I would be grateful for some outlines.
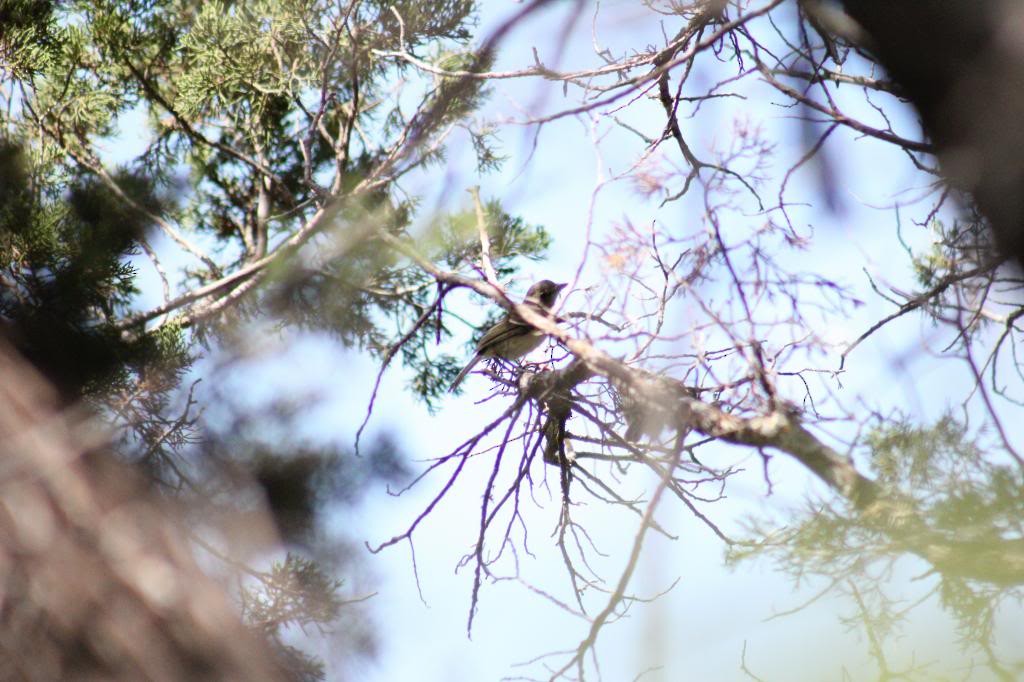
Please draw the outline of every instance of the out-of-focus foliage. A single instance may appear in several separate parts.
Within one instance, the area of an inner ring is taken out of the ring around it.
[[[0,148],[0,319],[5,337],[60,387],[66,404],[84,400],[113,429],[116,453],[142,470],[153,494],[182,504],[195,548],[236,574],[240,612],[298,679],[323,679],[326,670],[292,639],[303,627],[336,629],[355,656],[374,653],[374,635],[354,607],[356,562],[344,540],[327,537],[325,511],[345,512],[367,487],[403,479],[402,458],[385,439],[364,448],[361,460],[339,445],[306,442],[291,428],[315,397],[297,406],[267,395],[261,410],[219,390],[220,374],[197,361],[203,354],[227,367],[252,360],[267,337],[312,331],[388,365],[399,358],[415,395],[435,408],[462,362],[437,347],[452,338],[450,292],[483,271],[480,229],[487,231],[495,273],[504,281],[550,246],[550,235],[490,200],[481,210],[427,216],[406,180],[439,170],[450,138],[469,140],[481,172],[501,163],[493,125],[469,120],[487,96],[496,52],[473,45],[474,5],[467,0],[331,1],[313,0],[16,2],[0,4],[0,47],[4,144]],[[929,142],[902,137],[884,111],[905,91],[877,75],[871,56],[827,16],[837,3],[646,3],[665,44],[599,50],[595,69],[562,74],[536,60],[519,73],[583,93],[575,113],[626,130],[638,149],[628,173],[644,199],[682,210],[641,230],[624,219],[605,243],[580,243],[585,255],[600,251],[605,282],[578,290],[590,310],[559,320],[580,343],[593,344],[588,364],[563,355],[560,390],[527,396],[489,429],[506,433],[484,491],[476,550],[464,560],[475,568],[471,613],[496,561],[530,553],[517,522],[544,434],[553,442],[564,504],[557,537],[576,605],[612,594],[602,619],[638,601],[623,590],[605,590],[588,559],[593,543],[575,515],[585,494],[643,519],[638,539],[656,526],[650,503],[674,496],[724,539],[706,505],[723,498],[738,464],[706,462],[695,451],[721,439],[750,450],[787,452],[829,485],[834,496],[795,513],[786,531],[755,524],[750,543],[733,545],[733,560],[766,553],[796,579],[817,574],[846,587],[875,635],[896,636],[901,616],[870,569],[915,553],[929,563],[931,585],[960,620],[971,646],[985,648],[994,609],[1021,586],[1011,578],[1022,532],[1021,469],[952,418],[927,427],[887,418],[867,437],[866,475],[811,433],[839,406],[840,375],[820,359],[836,350],[821,329],[829,314],[843,320],[863,302],[841,281],[806,258],[815,238],[786,190],[790,177],[808,161],[821,164],[822,204],[837,201],[821,150],[834,129],[902,148],[918,168],[930,169]],[[997,272],[980,218],[946,219],[943,190],[928,218],[932,247],[908,253],[920,292],[892,291],[900,315],[922,309],[937,326],[956,330],[950,348],[972,362],[972,344],[996,324],[1006,329],[989,360],[977,363],[1000,395],[998,346],[1014,331],[1020,305],[988,297],[1020,282]],[[760,89],[800,113],[809,150],[784,171],[772,165],[780,147],[757,122],[739,122],[720,144],[699,146],[691,133],[758,76]],[[261,516],[266,510],[277,539],[240,558],[227,548],[242,535],[221,520]],[[444,495],[472,455],[494,450],[481,433],[435,463],[455,466]],[[653,471],[662,486],[654,497],[621,486],[630,468]],[[838,108],[856,88],[879,119],[869,126]],[[581,672],[602,620],[576,652]],[[656,108],[652,118],[630,116],[635,103]],[[159,285],[141,292],[143,266]],[[834,421],[864,422],[852,409]],[[522,17],[546,5],[527,2]],[[523,447],[517,470],[511,447]],[[356,386],[360,399],[377,386]]]
[[[139,252],[138,241],[148,229],[146,218],[113,195],[108,188],[87,177],[73,178],[63,197],[36,202],[24,155],[15,144],[7,141],[0,152],[0,181],[3,185],[3,209],[0,215],[0,258],[5,286],[0,291],[0,316],[9,340],[71,399],[112,395],[139,381],[143,374],[156,372],[171,379],[158,388],[168,389],[188,363],[180,335],[169,328],[149,334],[123,334],[116,324],[127,313],[136,294],[135,267],[127,259]],[[117,177],[119,185],[139,203],[159,211],[160,200],[153,193],[152,183],[144,176],[125,172]]]
[[[923,592],[937,591],[943,604],[956,616],[961,629],[963,646],[966,652],[989,657],[994,619],[1002,603],[1014,603],[1020,587],[1015,580],[1002,582],[999,574],[1017,575],[1024,559],[1024,549],[1017,540],[1024,532],[1024,481],[1019,467],[982,434],[971,434],[962,422],[949,415],[926,427],[898,417],[881,422],[863,438],[871,472],[891,500],[901,500],[896,508],[924,523],[905,538],[898,530],[904,523],[899,511],[882,515],[853,514],[845,504],[816,499],[793,513],[784,530],[777,530],[763,521],[749,520],[750,537],[728,551],[731,563],[764,556],[797,581],[813,576],[824,577],[842,593],[856,598],[851,623],[867,622],[879,641],[894,645],[911,609],[907,600],[890,595],[885,582],[876,577],[893,574],[899,565],[914,563],[903,553],[925,539],[935,547],[948,547],[951,554],[922,574],[919,584]],[[1007,564],[982,567],[981,576],[957,570],[974,557],[988,554]]]
[[[404,176],[442,161],[449,135],[468,134],[485,169],[501,161],[487,132],[466,121],[486,94],[485,82],[422,78],[375,55],[380,49],[452,55],[470,68],[487,69],[490,56],[474,57],[470,47],[475,7],[469,0],[335,3],[322,0],[215,2],[173,0],[0,3],[0,51],[4,141],[0,149],[0,314],[4,336],[60,387],[68,403],[84,398],[113,429],[119,456],[141,468],[154,492],[187,503],[199,546],[235,569],[244,563],[216,547],[213,515],[266,507],[289,553],[267,570],[250,566],[240,605],[248,622],[271,640],[296,678],[323,679],[323,666],[290,644],[285,632],[308,625],[333,629],[341,617],[353,657],[372,653],[373,632],[345,610],[347,584],[331,572],[356,570],[352,549],[323,533],[324,509],[342,510],[359,502],[367,485],[404,476],[401,454],[385,440],[366,447],[360,460],[336,446],[258,437],[289,409],[240,417],[206,408],[199,358],[208,352],[229,359],[249,328],[325,332],[341,344],[386,357],[400,336],[447,294],[407,257],[389,246],[378,231],[421,246],[426,257],[456,268],[471,269],[479,257],[463,216],[419,216],[417,201],[399,185]],[[538,257],[549,243],[542,228],[529,227],[493,202],[487,206],[496,267],[503,277],[514,273],[518,260]],[[456,362],[434,350],[448,328],[419,325],[398,356],[413,371],[415,392],[435,400]],[[141,290],[140,268],[153,268],[163,290]],[[141,153],[112,164],[111,150],[142,145]]]
[[[241,593],[242,614],[245,621],[270,639],[295,680],[325,680],[325,670],[322,662],[282,640],[285,628],[290,625],[302,628],[309,626],[327,628],[338,619],[343,605],[337,595],[343,582],[327,575],[321,563],[289,552],[283,561],[274,563],[267,572],[261,574],[255,588],[243,587]],[[350,649],[364,654],[372,652],[374,644],[371,636],[363,629],[346,632],[346,637],[357,637],[360,641],[346,644]]]

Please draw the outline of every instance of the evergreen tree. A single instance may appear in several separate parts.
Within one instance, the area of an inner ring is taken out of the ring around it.
[[[644,3],[644,21],[659,27],[659,44],[596,49],[595,63],[568,72],[552,66],[564,44],[514,70],[494,70],[498,50],[515,28],[548,12],[565,11],[569,37],[587,3],[526,2],[486,36],[476,36],[473,2],[265,0],[202,3],[185,0],[46,2],[19,0],[0,4],[4,126],[0,157],[0,313],[3,338],[58,388],[61,424],[82,404],[114,431],[113,443],[89,448],[140,472],[150,498],[176,503],[191,549],[234,575],[236,609],[292,679],[323,679],[326,669],[288,638],[295,628],[340,625],[353,656],[374,651],[373,633],[349,614],[346,571],[357,571],[348,548],[326,553],[320,523],[327,502],[353,503],[366,486],[404,479],[405,461],[387,439],[363,445],[363,455],[290,437],[303,410],[283,400],[262,411],[232,412],[229,400],[200,401],[193,391],[210,357],[243,358],[250,338],[313,331],[376,360],[382,373],[398,359],[414,393],[430,410],[439,406],[464,359],[442,351],[466,289],[494,306],[486,328],[511,312],[554,340],[543,366],[495,362],[489,369],[493,399],[507,401],[500,417],[468,427],[462,444],[434,457],[415,485],[445,473],[428,506],[378,550],[412,538],[446,494],[465,483],[464,466],[489,455],[472,548],[459,564],[472,570],[469,628],[490,580],[531,552],[521,510],[542,472],[552,474],[561,512],[553,539],[564,573],[557,605],[586,616],[585,633],[544,677],[587,677],[602,630],[641,599],[628,590],[649,531],[671,535],[655,514],[672,497],[728,545],[731,562],[766,555],[795,580],[818,575],[852,601],[882,679],[928,676],[916,663],[894,668],[886,653],[905,615],[878,577],[909,556],[925,568],[929,592],[960,624],[964,648],[998,678],[1011,680],[1024,664],[997,651],[994,613],[1021,596],[1023,459],[1001,414],[1021,399],[1017,354],[1020,276],[1006,261],[1019,256],[1017,96],[1021,59],[994,0],[976,12],[959,5],[762,0]],[[652,209],[649,230],[627,216],[614,228],[573,233],[583,279],[572,307],[548,318],[510,298],[504,286],[525,260],[541,258],[551,242],[548,232],[477,196],[466,213],[428,215],[406,181],[441,173],[454,135],[470,141],[480,172],[501,165],[491,126],[472,118],[493,87],[511,79],[532,79],[579,99],[516,121],[537,131],[564,117],[584,117],[594,147],[635,154],[612,178],[634,182],[638,206]],[[899,151],[928,181],[916,220],[930,244],[906,244],[898,210],[893,231],[915,279],[910,292],[869,279],[859,290],[810,257],[820,237],[801,206],[839,206],[831,143],[842,139]],[[918,314],[949,341],[936,355],[968,366],[973,381],[961,417],[916,424],[875,395],[851,408],[841,400],[844,378],[879,328]],[[763,518],[752,519],[745,538],[731,537],[711,505],[725,497],[749,452],[760,457],[769,494],[775,454],[789,458],[825,486],[781,530]],[[784,158],[770,126],[740,116],[727,141],[697,140],[737,100],[778,104],[799,116],[800,154]],[[624,566],[602,576],[593,531],[580,522],[582,502],[625,512],[640,520]],[[244,517],[265,508],[282,543],[261,549],[270,560],[256,566],[233,553],[231,535],[210,520]],[[119,648],[61,631],[57,650],[109,672]],[[828,336],[861,309],[867,296],[896,305],[841,348]],[[122,547],[91,517],[73,528],[85,547]],[[0,515],[8,559],[31,544],[15,518]],[[172,621],[184,659],[201,630]],[[918,108],[919,128],[893,122],[907,99]],[[142,266],[158,274],[161,292],[142,291]],[[209,650],[192,669],[217,679]],[[915,15],[942,37],[903,28]],[[45,559],[14,572],[27,586]],[[42,642],[51,621],[41,618],[30,638]],[[0,436],[18,413],[0,409]],[[19,495],[4,478],[0,501]],[[815,183],[789,180],[813,167]],[[380,381],[364,392],[373,411]],[[59,485],[43,497],[59,509]],[[146,674],[133,660],[122,676]],[[138,154],[110,153],[139,142]]]
[[[476,142],[484,168],[498,160],[486,138],[465,123],[485,92],[482,82],[465,85],[419,78],[376,57],[376,52],[394,46],[485,67],[467,52],[473,21],[471,1],[444,2],[160,2],[4,3],[0,51],[4,56],[4,137],[0,158],[0,245],[4,273],[0,312],[5,338],[59,389],[65,405],[88,403],[96,416],[117,429],[116,452],[141,470],[155,493],[185,503],[193,542],[229,570],[244,565],[204,532],[209,515],[243,511],[257,490],[291,552],[265,570],[245,566],[246,583],[237,596],[241,615],[279,651],[290,676],[322,680],[323,664],[287,643],[287,628],[336,625],[345,612],[344,581],[330,574],[347,571],[353,550],[327,552],[319,537],[320,511],[327,502],[353,504],[372,479],[396,480],[405,469],[390,443],[373,443],[359,463],[346,451],[260,437],[269,422],[288,423],[288,409],[260,415],[261,429],[236,429],[231,419],[255,420],[257,415],[218,416],[220,421],[203,420],[193,392],[196,359],[210,351],[226,352],[245,327],[323,330],[340,342],[389,359],[400,348],[402,360],[417,371],[413,389],[429,402],[437,398],[457,370],[455,359],[435,353],[435,338],[449,335],[447,326],[424,323],[450,292],[387,242],[412,235],[417,201],[401,192],[402,177],[440,162],[451,129],[463,126]],[[486,208],[497,270],[508,276],[519,257],[537,257],[548,243],[543,228],[527,226],[491,201]],[[472,214],[447,216],[433,227],[427,258],[465,268],[477,233]],[[371,653],[374,633],[353,616],[342,622],[353,655]],[[152,266],[162,278],[163,303],[150,307],[136,268]],[[109,147],[141,143],[145,148],[136,157],[113,163]],[[398,330],[409,330],[401,347],[392,341]],[[395,84],[422,92],[412,99]]]

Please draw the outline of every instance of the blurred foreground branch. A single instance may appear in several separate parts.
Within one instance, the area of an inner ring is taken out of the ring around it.
[[[0,678],[26,680],[276,680],[284,677],[266,649],[241,622],[222,589],[198,568],[171,510],[144,488],[140,479],[103,449],[104,436],[82,412],[58,409],[57,393],[4,343],[0,342],[0,505]]]

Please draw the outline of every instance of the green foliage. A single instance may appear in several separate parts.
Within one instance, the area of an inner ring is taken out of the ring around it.
[[[34,181],[17,146],[6,142],[0,150],[0,177],[3,183],[3,208],[0,212],[0,256],[6,284],[0,292],[0,314],[16,347],[70,397],[109,394],[149,366],[165,368],[173,357],[180,366],[183,348],[168,341],[170,329],[158,338],[126,335],[117,326],[118,319],[127,312],[136,294],[135,270],[127,258],[137,252],[137,241],[148,227],[148,219],[93,178],[79,178],[67,187],[65,199],[38,203],[30,190]],[[120,172],[114,179],[137,204],[159,212],[161,204],[146,177]]]
[[[437,80],[436,86],[431,95],[429,113],[431,124],[438,128],[460,120],[479,106],[488,93],[485,79],[440,76]],[[442,53],[436,61],[439,68],[450,71],[460,71],[481,72],[486,71],[493,65],[493,55],[462,52]]]
[[[498,201],[491,200],[484,203],[485,222],[491,249],[490,256],[498,277],[507,277],[516,270],[516,258],[539,260],[550,245],[550,236],[543,226],[530,226],[521,218],[507,214]],[[466,264],[479,262],[481,248],[476,214],[473,209],[443,216],[435,227],[436,241],[432,257],[445,260],[449,267],[456,269]]]
[[[275,562],[253,587],[242,587],[241,592],[243,616],[248,624],[264,633],[278,651],[291,679],[304,681],[325,679],[323,663],[282,641],[283,631],[290,626],[302,627],[312,625],[323,627],[336,620],[342,607],[342,601],[338,594],[343,582],[327,576],[318,562],[291,553],[281,562]]]
[[[498,169],[507,158],[497,151],[496,136],[494,131],[489,128],[469,130],[470,137],[477,159],[477,169],[481,174]]]
[[[1024,478],[1019,467],[1004,453],[984,445],[981,436],[970,434],[965,425],[948,415],[927,427],[896,418],[880,423],[864,439],[887,512],[880,518],[870,512],[858,513],[845,506],[813,501],[792,514],[791,522],[783,530],[774,530],[758,522],[750,522],[750,541],[731,547],[727,558],[732,562],[759,556],[771,557],[780,569],[799,581],[812,576],[825,576],[839,592],[855,594],[861,613],[880,638],[896,634],[907,609],[886,597],[885,580],[901,557],[939,547],[949,547],[949,555],[937,554],[932,574],[943,603],[956,617],[963,633],[965,648],[985,647],[999,602],[1020,595],[1016,585],[1000,583],[1000,566],[984,566],[971,572],[961,571],[966,562],[986,555],[1014,557],[1019,553],[1020,518],[1024,517]],[[993,576],[987,581],[976,576],[983,573]]]
[[[190,0],[103,1],[58,3],[15,1],[0,4],[0,49],[9,91],[23,93],[10,101],[6,129],[14,141],[0,146],[0,314],[7,336],[73,400],[84,399],[112,423],[122,457],[139,465],[161,492],[244,508],[214,463],[229,463],[258,486],[286,542],[300,544],[318,557],[321,511],[327,506],[353,504],[371,480],[395,481],[405,473],[395,446],[383,442],[367,449],[358,463],[345,453],[280,437],[262,440],[274,415],[254,415],[242,425],[215,432],[194,389],[200,377],[182,386],[201,350],[214,348],[250,320],[331,334],[341,345],[400,360],[410,371],[413,390],[432,405],[459,368],[456,359],[438,355],[437,344],[449,335],[443,317],[445,289],[382,239],[381,231],[414,246],[427,258],[463,271],[478,261],[479,244],[472,212],[439,219],[423,233],[417,232],[417,201],[396,184],[404,176],[443,158],[445,137],[468,118],[487,94],[482,79],[424,77],[378,51],[403,49],[453,70],[487,70],[493,57],[470,50],[474,4],[469,0],[336,3],[325,0],[244,0],[201,3]],[[243,592],[243,611],[280,650],[288,668],[301,678],[322,679],[323,665],[285,644],[281,633],[290,626],[325,625],[340,614],[339,586],[322,560],[292,554]],[[135,264],[154,217],[191,245],[158,254],[166,263],[189,259],[179,272],[167,267],[170,295],[211,284],[278,251],[277,259],[252,280],[253,288],[226,307],[230,315],[192,316],[188,305],[137,324],[131,318],[144,301]],[[501,277],[512,275],[522,258],[538,258],[551,241],[543,228],[528,226],[493,201],[486,206],[493,261]],[[147,145],[137,159],[115,170],[106,156],[120,134]],[[501,163],[490,131],[469,130],[482,171]],[[280,245],[325,215],[316,231],[285,249]],[[141,119],[146,130],[127,129]]]
[[[941,279],[975,267],[987,261],[991,248],[990,237],[985,223],[979,217],[968,217],[968,219],[956,220],[949,224],[937,218],[929,224],[932,235],[931,245],[924,252],[912,254],[912,264],[918,281],[926,290],[935,287]]]
[[[139,240],[149,228],[149,218],[135,206],[157,214],[168,204],[158,196],[151,180],[140,173],[118,172],[112,177],[131,204],[94,177],[73,177],[70,183],[36,195],[31,189],[41,181],[16,144],[7,141],[0,145],[0,263],[3,285],[0,289],[0,318],[6,338],[58,388],[66,401],[86,400],[99,413],[117,417],[112,424],[118,431],[122,453],[156,469],[155,463],[168,461],[168,451],[184,445],[188,437],[187,427],[164,414],[193,358],[181,327],[171,324],[151,332],[123,329],[118,324],[133,306],[137,293],[135,268],[128,259],[137,253]]]
[[[307,46],[305,24],[307,13],[303,3],[264,2],[242,3],[211,2],[203,5],[180,45],[185,69],[177,82],[178,94],[176,105],[187,118],[204,117],[226,111],[243,112],[266,129],[276,127],[288,105],[284,100],[313,77],[311,60],[301,58]]]
[[[947,415],[930,427],[916,426],[897,421],[875,430],[865,440],[872,453],[872,466],[878,473],[878,481],[888,490],[895,490],[914,499],[917,508],[935,529],[959,538],[996,539],[1004,532],[1016,528],[1024,509],[1024,485],[1019,468],[1009,462],[1000,463],[996,453],[988,452],[969,436],[965,426]]]
[[[30,183],[22,148],[9,140],[1,140],[0,145],[0,220],[4,241],[0,245],[5,261],[15,258],[17,246],[14,240],[31,231],[33,207],[33,200]]]
[[[52,58],[55,45],[53,12],[54,2],[47,0],[0,0],[0,62],[15,78],[28,78],[44,69]]]
[[[283,323],[331,333],[344,344],[386,355],[397,332],[408,327],[434,302],[435,288],[429,279],[368,234],[365,225],[384,222],[389,232],[407,239],[414,215],[414,200],[397,200],[390,184],[347,198],[384,167],[396,176],[441,157],[444,149],[431,141],[472,112],[486,94],[479,79],[435,78],[412,115],[400,99],[388,100],[394,65],[373,55],[378,49],[428,50],[446,69],[488,69],[493,56],[466,50],[472,27],[472,1],[360,3],[346,10],[331,2],[254,0],[216,3],[150,2],[140,7],[117,2],[83,3],[63,10],[57,56],[33,86],[33,105],[46,123],[45,158],[58,161],[55,146],[80,152],[89,140],[112,134],[118,118],[132,107],[144,107],[153,126],[150,146],[141,161],[159,183],[170,184],[185,163],[191,170],[191,186],[180,207],[156,206],[153,211],[212,236],[229,269],[262,256],[274,239],[292,234],[301,223],[301,208],[317,198],[307,179],[334,177],[338,215],[331,237],[308,245],[314,267],[298,267],[282,258],[263,292],[236,306],[242,317],[278,313]],[[518,256],[537,257],[549,242],[544,232],[506,214],[494,201],[488,207],[497,266],[502,277],[512,273]],[[413,368],[415,391],[426,398],[436,394],[445,374],[434,369],[430,339],[447,333],[443,326],[433,333],[423,326],[402,350],[402,359]],[[430,247],[430,258],[459,265],[473,257],[473,236],[454,226],[467,216],[453,216],[442,241]],[[500,163],[485,132],[470,131],[483,169]],[[314,118],[321,123],[300,150],[293,133]],[[188,282],[199,287],[221,273],[192,266]],[[394,154],[394,145],[403,138],[418,154]],[[213,327],[203,326],[193,338],[208,339]],[[263,167],[273,179],[267,196]]]
[[[379,20],[384,33],[396,41],[404,33],[407,47],[416,47],[430,41],[441,39],[462,42],[469,40],[471,33],[467,20],[474,8],[474,2],[470,0],[439,0],[435,2],[425,3],[418,0],[398,0],[394,2],[377,2],[371,3],[380,9]]]
[[[439,291],[432,277],[402,259],[363,226],[384,223],[392,232],[403,235],[412,215],[413,206],[383,201],[373,207],[347,211],[339,220],[352,221],[330,242],[325,243],[318,253],[327,254],[314,268],[302,269],[284,268],[268,291],[267,306],[290,325],[331,334],[345,345],[357,347],[384,358],[392,350],[395,339],[406,333],[435,302]],[[431,407],[445,391],[458,370],[456,359],[436,353],[437,341],[451,334],[438,316],[416,329],[402,346],[400,358],[414,372],[409,387]],[[523,219],[507,214],[496,200],[485,204],[485,217],[491,245],[491,259],[500,278],[512,276],[523,258],[538,260],[547,248],[551,238],[542,226],[529,226]],[[457,270],[479,261],[480,243],[475,210],[445,215],[429,226],[418,242],[425,256]],[[368,235],[353,244],[346,242],[352,232]],[[331,258],[329,253],[343,251],[344,255]]]

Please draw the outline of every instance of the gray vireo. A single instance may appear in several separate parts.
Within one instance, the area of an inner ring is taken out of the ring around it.
[[[545,334],[528,323],[512,311],[489,329],[478,342],[474,357],[460,372],[450,387],[449,392],[454,391],[466,376],[480,360],[486,357],[515,360],[536,349],[544,341]],[[565,283],[558,284],[546,279],[538,282],[531,286],[526,295],[523,304],[543,315],[550,311]]]

